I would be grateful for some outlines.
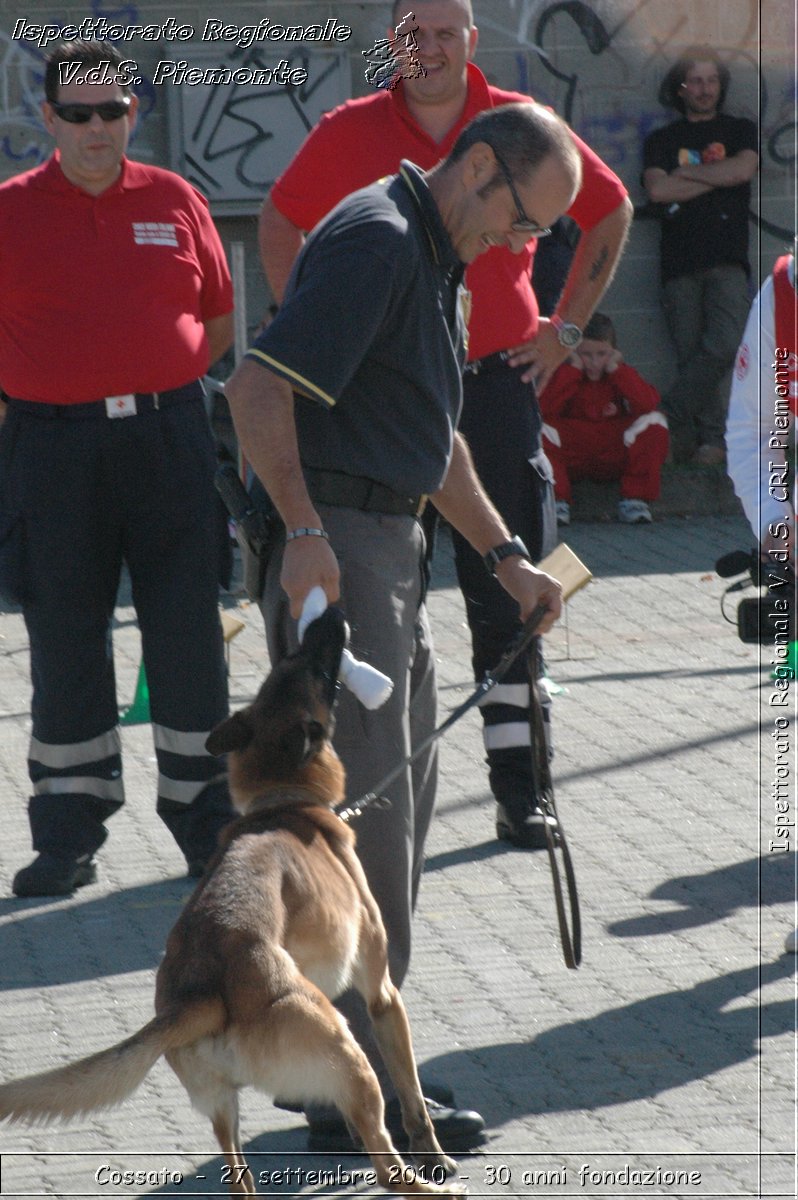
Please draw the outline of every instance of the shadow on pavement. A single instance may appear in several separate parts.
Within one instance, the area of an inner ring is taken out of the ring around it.
[[[456,1078],[464,1073],[463,1056],[469,1061],[468,1074],[473,1079],[476,1073],[494,1081],[500,1080],[512,1111],[490,1112],[485,1104],[479,1106],[489,1128],[526,1116],[562,1111],[593,1110],[650,1098],[716,1074],[731,1066],[750,1060],[752,1064],[751,1091],[756,1092],[755,1064],[761,1038],[781,1035],[794,1029],[794,998],[756,1005],[759,988],[791,977],[796,969],[795,956],[785,956],[763,966],[755,965],[701,982],[683,991],[662,993],[548,1030],[527,1042],[498,1042],[476,1049],[452,1052],[429,1059],[424,1068],[442,1078]]]
[[[675,877],[662,883],[648,894],[650,899],[671,901],[680,906],[665,912],[644,914],[607,925],[608,932],[617,937],[637,937],[671,933],[713,923],[742,908],[761,907],[790,902],[795,899],[795,855],[784,853],[756,857],[702,874]]]
[[[155,968],[160,960],[167,935],[193,888],[194,881],[182,878],[124,889],[84,902],[69,900],[60,904],[51,898],[23,901],[8,899],[0,900],[0,917],[13,916],[14,920],[4,928],[4,948],[0,964],[0,990],[60,985]]]
[[[490,1130],[519,1118],[560,1111],[594,1110],[649,1098],[715,1074],[741,1062],[755,1063],[761,1038],[780,1035],[793,1029],[794,1009],[792,997],[756,1006],[760,987],[788,980],[797,968],[794,956],[785,956],[774,962],[748,967],[704,981],[682,991],[662,993],[582,1019],[566,1023],[526,1042],[498,1042],[475,1049],[455,1051],[430,1059],[424,1067],[442,1078],[482,1077],[500,1081],[506,1102],[494,1111],[479,1103]],[[309,1155],[305,1150],[304,1126],[262,1134],[243,1146],[257,1180],[260,1171],[289,1171],[369,1169],[366,1156]],[[220,1154],[196,1166],[198,1178],[187,1178],[182,1188],[168,1185],[150,1194],[185,1194],[186,1183],[196,1195],[222,1194],[224,1163]],[[281,1184],[270,1177],[264,1189],[269,1194],[295,1194],[302,1189],[288,1175]],[[752,1094],[757,1087],[754,1066],[751,1081]]]
[[[258,1195],[277,1195],[296,1196],[301,1194],[344,1195],[356,1193],[364,1172],[372,1172],[371,1159],[365,1154],[343,1154],[339,1155],[311,1153],[305,1150],[306,1131],[304,1124],[300,1129],[261,1135],[242,1145],[243,1152],[255,1180]],[[186,1175],[182,1184],[168,1184],[146,1195],[200,1195],[230,1197],[227,1185],[229,1172],[221,1155],[197,1164],[195,1175]]]
[[[428,873],[467,863],[484,861],[501,855],[519,853],[515,849],[495,839],[471,846],[466,846],[432,855],[425,859],[424,872]]]

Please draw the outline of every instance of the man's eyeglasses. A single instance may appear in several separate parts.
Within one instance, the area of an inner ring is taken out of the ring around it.
[[[493,149],[497,164],[507,184],[518,213],[518,220],[514,221],[511,226],[512,230],[520,233],[524,233],[531,237],[539,238],[551,235],[551,228],[541,226],[535,221],[529,218],[526,214],[508,168],[497,152]]]
[[[89,122],[94,114],[98,114],[104,123],[109,123],[120,119],[128,113],[132,101],[127,97],[122,99],[95,104],[50,102],[51,107],[58,117],[69,124],[84,124]]]

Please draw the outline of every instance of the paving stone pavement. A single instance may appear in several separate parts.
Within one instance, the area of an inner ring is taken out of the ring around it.
[[[584,961],[579,971],[567,971],[560,952],[547,856],[515,851],[495,841],[478,715],[471,711],[443,739],[440,795],[416,922],[416,949],[406,996],[419,1062],[454,1085],[459,1103],[482,1111],[491,1136],[485,1148],[458,1163],[471,1194],[495,1197],[782,1197],[795,1195],[795,957],[782,954],[783,938],[795,922],[795,842],[774,851],[774,721],[781,719],[792,810],[782,821],[795,820],[795,688],[774,708],[768,649],[742,645],[720,614],[722,584],[711,571],[717,555],[751,543],[740,517],[666,518],[646,527],[574,523],[565,539],[594,572],[594,582],[570,602],[567,618],[547,639],[549,675],[563,690],[555,699],[555,794],[576,864],[584,928]],[[18,611],[0,612],[0,767],[5,791],[0,859],[0,1078],[46,1069],[129,1036],[151,1016],[153,975],[169,928],[190,891],[180,856],[154,815],[154,758],[148,725],[125,727],[123,734],[128,799],[101,854],[101,881],[62,901],[10,899],[10,878],[30,857],[26,816],[29,697],[26,633]],[[206,1119],[193,1112],[176,1078],[162,1062],[125,1105],[64,1127],[0,1129],[1,1196],[224,1195],[224,1168]],[[369,1167],[365,1158],[307,1154],[303,1121],[249,1091],[242,1099],[242,1138],[262,1195],[373,1193],[346,1176]],[[439,661],[441,708],[445,713],[470,694],[468,639],[446,538],[438,549],[430,604]],[[226,597],[247,625],[230,647],[232,704],[248,702],[267,666],[258,610]],[[133,610],[120,604],[114,637],[120,697],[133,696],[140,652]],[[145,1172],[145,1182],[125,1183],[122,1172]]]

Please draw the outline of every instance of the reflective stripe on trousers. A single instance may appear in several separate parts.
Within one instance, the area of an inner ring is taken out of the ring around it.
[[[120,729],[116,728],[81,743],[51,744],[32,737],[29,744],[28,766],[34,795],[89,796],[109,806],[111,811],[121,806],[125,799],[122,774]],[[204,745],[210,731],[184,732],[153,724],[153,738],[158,764],[158,797],[186,805],[191,804],[208,784],[223,781],[226,773],[219,769],[219,761],[208,755]]]

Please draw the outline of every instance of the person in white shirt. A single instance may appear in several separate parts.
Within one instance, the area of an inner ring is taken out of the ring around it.
[[[795,273],[796,243],[792,253],[781,256],[753,302],[735,364],[726,434],[728,470],[765,562],[796,567],[795,417],[798,410],[798,297]],[[787,953],[798,953],[798,929],[793,929],[784,940]],[[793,606],[796,599],[793,586]]]

